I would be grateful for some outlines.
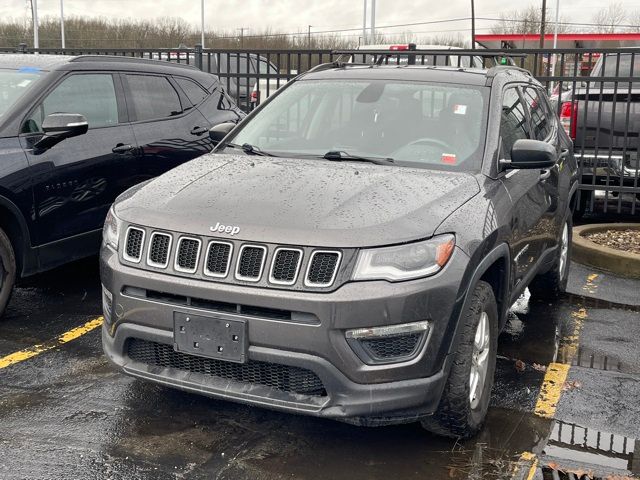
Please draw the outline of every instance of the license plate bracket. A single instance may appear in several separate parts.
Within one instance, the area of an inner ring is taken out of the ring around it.
[[[247,325],[245,320],[232,320],[219,317],[212,317],[174,312],[174,350],[178,352],[237,363],[243,363],[247,362],[248,341],[246,332]]]

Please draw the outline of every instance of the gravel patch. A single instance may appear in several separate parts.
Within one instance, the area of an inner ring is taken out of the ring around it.
[[[622,229],[623,230],[610,229],[605,231],[595,233],[589,233],[584,236],[589,240],[600,245],[609,247],[614,249],[637,254],[640,254],[640,230]]]

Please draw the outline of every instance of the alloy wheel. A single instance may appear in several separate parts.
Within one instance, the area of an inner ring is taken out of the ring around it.
[[[489,318],[486,312],[482,311],[479,322],[476,330],[473,347],[472,362],[469,381],[470,391],[470,400],[471,408],[475,409],[480,402],[486,380],[489,362],[490,342],[490,329]]]

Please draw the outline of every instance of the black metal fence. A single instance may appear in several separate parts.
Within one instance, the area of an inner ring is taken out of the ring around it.
[[[552,105],[560,117],[561,125],[573,139],[580,166],[581,183],[577,207],[584,210],[637,214],[640,206],[640,159],[638,154],[640,143],[640,48],[608,49],[571,49],[475,50],[441,50],[423,51],[413,54],[407,51],[373,51],[345,52],[325,50],[291,50],[203,49],[198,46],[192,49],[39,49],[38,53],[75,55],[84,54],[129,56],[169,61],[191,65],[219,76],[228,92],[245,111],[250,110],[295,76],[323,63],[340,59],[357,63],[407,64],[486,68],[499,64],[512,64],[528,70],[547,88]],[[37,52],[23,47],[0,50],[0,52]]]

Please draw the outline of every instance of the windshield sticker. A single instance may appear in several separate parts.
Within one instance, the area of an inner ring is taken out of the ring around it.
[[[453,113],[455,114],[462,115],[466,115],[467,107],[467,105],[456,105],[458,104],[454,105]]]
[[[41,71],[40,68],[36,67],[25,66],[21,67],[17,70],[21,73],[38,73]]]
[[[445,164],[451,165],[455,165],[456,163],[456,155],[454,154],[447,153],[443,153],[441,157],[441,162]]]

